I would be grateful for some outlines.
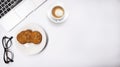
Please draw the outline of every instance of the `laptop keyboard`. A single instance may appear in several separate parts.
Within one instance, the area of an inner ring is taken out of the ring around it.
[[[1,18],[6,14],[13,8],[23,0],[0,0],[0,18]]]

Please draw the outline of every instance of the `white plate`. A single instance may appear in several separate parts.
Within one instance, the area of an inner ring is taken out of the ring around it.
[[[23,53],[27,55],[32,55],[37,54],[41,52],[45,49],[46,46],[48,41],[48,37],[46,32],[45,31],[39,24],[31,23],[29,24],[28,24],[23,27],[19,30],[18,31],[16,34],[15,39],[16,47]],[[35,30],[40,32],[42,35],[42,40],[40,44],[36,45],[32,43],[27,43],[23,45],[18,42],[16,38],[18,33],[21,33],[19,32],[23,31],[29,29],[33,30],[31,31],[35,31]]]

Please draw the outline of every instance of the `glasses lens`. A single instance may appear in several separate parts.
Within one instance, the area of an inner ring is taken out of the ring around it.
[[[12,36],[11,38],[5,37],[3,37],[2,41],[4,49],[5,48],[10,48],[12,44],[12,40],[11,42]]]
[[[12,44],[12,41],[9,39],[7,39],[6,42],[6,47],[10,48]]]
[[[4,60],[7,62],[13,62],[13,58],[14,56],[12,52],[10,51],[6,52],[5,52],[4,56]]]

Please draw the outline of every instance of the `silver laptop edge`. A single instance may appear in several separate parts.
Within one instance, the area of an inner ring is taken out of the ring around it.
[[[46,0],[44,0],[40,5],[33,10],[27,15],[17,24],[11,29],[10,28],[9,33],[11,31],[23,21],[32,13],[35,11],[46,2],[48,1]]]
[[[46,0],[24,0],[12,9],[11,10],[10,12],[9,12],[4,16],[0,19],[0,25],[2,25],[8,33],[9,32],[11,31],[23,21],[32,13],[35,11],[46,2],[48,1]]]

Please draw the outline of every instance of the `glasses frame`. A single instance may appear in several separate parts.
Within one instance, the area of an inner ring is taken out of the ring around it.
[[[13,62],[14,55],[13,52],[12,53],[9,49],[12,45],[13,44],[12,41],[13,37],[11,36],[10,38],[6,36],[5,35],[2,39],[2,43],[4,50],[3,58],[4,62],[8,64],[9,62]],[[9,57],[9,55],[10,55],[10,56]]]

